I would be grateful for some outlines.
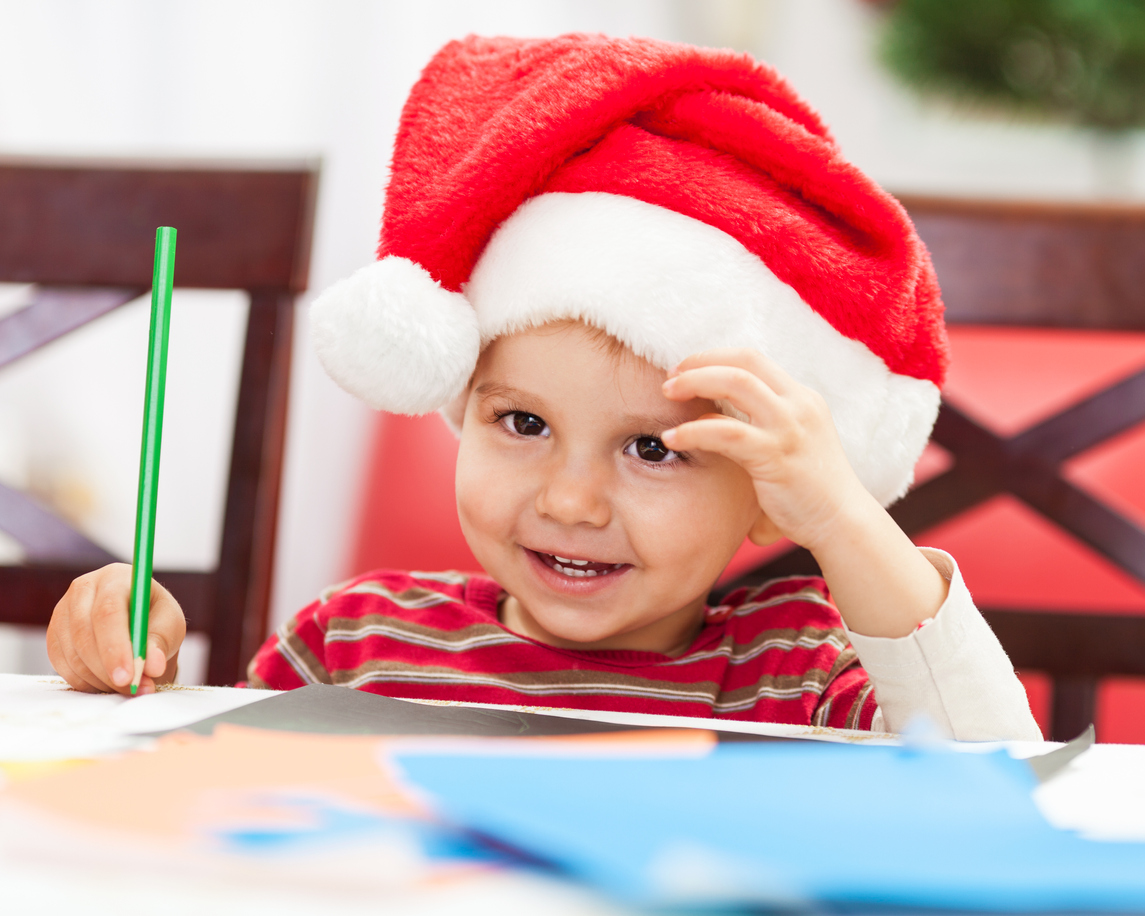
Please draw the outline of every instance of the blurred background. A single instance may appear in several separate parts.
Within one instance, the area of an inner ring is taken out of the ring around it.
[[[0,0],[0,157],[86,157],[182,159],[321,159],[310,290],[299,302],[272,603],[274,625],[312,600],[323,587],[371,567],[474,567],[453,517],[451,479],[456,444],[439,420],[378,416],[339,390],[320,370],[309,343],[305,313],[309,296],[373,259],[391,139],[405,95],[429,57],[444,41],[470,33],[546,36],[574,30],[636,35],[745,50],[777,67],[829,123],[846,156],[894,193],[980,198],[1145,204],[1145,142],[1137,96],[1087,76],[1088,58],[1059,53],[1050,27],[1028,30],[1003,51],[1002,70],[947,67],[919,23],[895,23],[896,5],[853,0],[445,0]],[[143,301],[130,304],[0,372],[0,482],[30,492],[114,554],[131,555],[147,311]],[[208,569],[216,560],[245,307],[240,293],[175,291],[155,565],[183,569]],[[1009,497],[997,497],[918,539],[955,552],[978,602],[1145,614],[1145,586]],[[950,398],[1000,434],[1016,432],[1110,382],[1145,367],[1145,334],[959,330],[954,335]],[[1073,461],[1069,477],[1140,522],[1145,517],[1145,432],[1131,431]],[[1102,683],[1097,722],[1103,741],[1145,741],[1145,683],[1124,677]],[[48,671],[41,632],[0,625],[0,671]],[[983,60],[981,3],[942,4],[964,13],[961,22],[929,22],[942,35],[961,27],[964,59]],[[196,636],[183,656],[183,682],[203,677],[206,641]],[[0,285],[0,318],[28,302],[28,288]],[[1027,679],[1036,712],[1045,721],[1046,684],[1032,673]],[[0,563],[20,563],[20,545],[0,532]]]

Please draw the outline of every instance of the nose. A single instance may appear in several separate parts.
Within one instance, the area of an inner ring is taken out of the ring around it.
[[[606,526],[610,522],[611,512],[606,492],[607,488],[601,472],[582,463],[558,462],[552,468],[538,491],[534,507],[540,516],[568,526],[585,525],[598,528]]]

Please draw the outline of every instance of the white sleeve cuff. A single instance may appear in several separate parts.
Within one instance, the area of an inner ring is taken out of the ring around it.
[[[1009,740],[1043,740],[1029,707],[1028,699],[1001,644],[975,606],[954,559],[942,550],[920,547],[924,555],[950,583],[947,598],[931,621],[902,638],[869,637],[847,630],[848,636],[872,682],[886,728],[899,732],[914,718],[924,714],[946,736],[965,741]]]

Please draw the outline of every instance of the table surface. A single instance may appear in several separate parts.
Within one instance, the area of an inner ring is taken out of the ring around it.
[[[272,691],[180,686],[135,699],[73,692],[58,678],[0,674],[0,801],[5,783],[66,760],[99,758],[146,747],[151,742],[137,733],[174,728],[274,695]],[[161,909],[165,914],[294,914],[329,908],[332,901],[269,885],[256,887],[218,879],[202,881],[185,874],[172,883],[172,876],[149,874],[129,866],[95,869],[66,862],[30,864],[17,854],[22,838],[19,827],[0,817],[0,876],[5,914],[83,911],[87,914],[121,913],[130,900],[139,901],[138,909]],[[1065,770],[1034,791],[1037,804],[1052,823],[1097,839],[1145,839],[1145,745],[1096,745],[1071,762]],[[381,900],[349,894],[338,905],[347,912],[419,913],[454,912],[480,913],[617,914],[628,912],[583,889],[538,875],[504,872]],[[628,724],[667,725],[705,724],[673,717],[558,711],[563,715]],[[736,724],[735,731],[848,740],[855,736],[787,726]],[[1025,742],[1004,745],[1015,756],[1024,757],[1049,750],[1053,745]],[[953,745],[969,753],[997,745]]]

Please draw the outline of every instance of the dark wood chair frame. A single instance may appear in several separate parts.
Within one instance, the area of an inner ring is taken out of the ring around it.
[[[950,323],[1145,331],[1145,207],[1014,203],[905,197],[903,201],[931,252],[940,281]],[[1145,584],[1145,529],[1071,482],[1063,474],[1063,462],[1145,420],[1145,370],[1132,375],[1012,437],[1001,437],[944,400],[931,438],[954,458],[951,468],[915,488],[889,511],[912,537],[996,495],[1010,493]],[[1037,608],[981,608],[1017,668],[1047,672],[1052,682],[1051,739],[1072,739],[1094,720],[1098,681],[1108,675],[1145,676],[1145,616],[1053,611]],[[775,576],[818,572],[814,559],[803,549],[795,549],[742,576],[724,590],[759,583]]]
[[[278,163],[261,165],[58,162],[0,159],[0,282],[37,284],[33,303],[0,320],[0,368],[140,296],[150,288],[155,227],[165,224],[179,230],[176,287],[244,290],[249,301],[218,566],[210,572],[159,570],[154,574],[180,601],[191,629],[210,636],[207,683],[231,684],[242,678],[245,664],[266,635],[287,404],[295,296],[306,288],[318,171],[315,163]],[[0,567],[0,622],[42,626],[74,577],[117,559],[25,494],[0,484],[0,527],[23,545],[26,563]]]

